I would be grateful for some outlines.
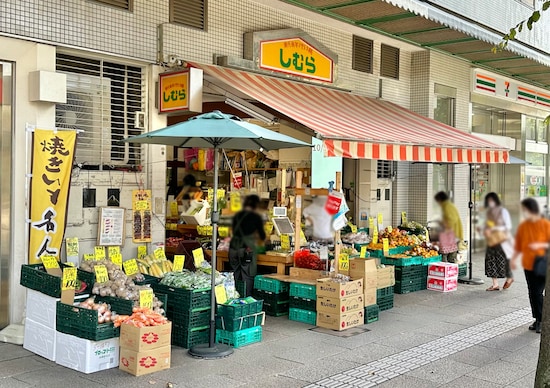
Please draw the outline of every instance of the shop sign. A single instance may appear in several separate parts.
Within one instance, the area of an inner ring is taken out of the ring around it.
[[[34,134],[32,161],[32,173],[30,207],[31,208],[30,221],[29,260],[30,264],[40,263],[40,257],[44,255],[59,257],[65,228],[69,189],[76,139],[76,131],[56,131],[35,129]]]
[[[159,74],[158,103],[159,113],[169,113],[187,111],[202,112],[202,70],[194,68],[181,71],[164,73]]]

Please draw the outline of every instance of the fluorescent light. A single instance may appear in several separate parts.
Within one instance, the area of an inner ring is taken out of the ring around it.
[[[266,123],[272,123],[276,121],[276,117],[256,106],[244,100],[238,100],[227,98],[225,101],[226,104],[233,107],[250,116]]]

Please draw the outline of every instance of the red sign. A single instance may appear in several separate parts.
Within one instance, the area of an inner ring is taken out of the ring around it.
[[[343,197],[341,193],[334,191],[330,193],[329,193],[325,206],[325,210],[331,215],[337,214],[339,210],[342,202],[342,197]]]

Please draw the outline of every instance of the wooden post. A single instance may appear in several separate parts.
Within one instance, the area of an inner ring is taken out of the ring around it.
[[[302,208],[302,195],[297,194],[295,197],[295,224],[294,247],[294,252],[300,249],[301,242],[300,235],[301,228]],[[303,173],[302,171],[296,171],[296,188],[301,188],[302,185]]]
[[[286,206],[286,179],[287,173],[286,169],[282,169],[281,172],[281,193],[279,206]]]
[[[339,259],[341,251],[341,245],[340,238],[341,240],[341,235],[340,231],[336,231],[335,234],[334,240],[335,248],[334,258],[335,268],[335,274],[338,274],[339,268]],[[338,191],[338,193],[341,189],[341,185],[342,183],[341,181],[341,177],[342,173],[340,172],[336,172],[336,180],[334,190]]]

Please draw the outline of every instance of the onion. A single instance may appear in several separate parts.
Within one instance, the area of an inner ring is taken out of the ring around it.
[[[111,317],[109,316],[105,316],[104,318],[104,322],[107,323],[111,322]]]
[[[98,323],[101,324],[105,323],[105,318],[103,316],[99,316],[98,319]]]
[[[107,296],[107,290],[103,288],[100,290],[100,295],[103,296]]]
[[[105,314],[106,310],[106,306],[104,305],[100,305],[102,306],[99,306],[97,310],[99,314]]]

